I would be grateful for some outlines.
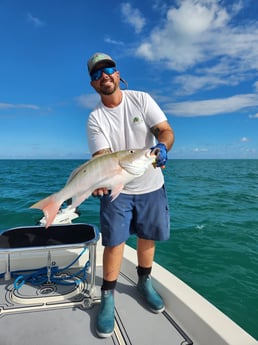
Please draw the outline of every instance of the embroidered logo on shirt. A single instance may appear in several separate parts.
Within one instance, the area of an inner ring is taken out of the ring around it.
[[[141,117],[135,116],[132,121],[133,123],[133,125],[138,125],[142,123],[143,119]]]

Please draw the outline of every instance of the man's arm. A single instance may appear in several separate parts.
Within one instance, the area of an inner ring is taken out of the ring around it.
[[[168,151],[171,149],[174,143],[174,132],[172,128],[169,124],[168,121],[164,121],[156,125],[151,128],[151,131],[159,143],[163,143],[166,147]]]

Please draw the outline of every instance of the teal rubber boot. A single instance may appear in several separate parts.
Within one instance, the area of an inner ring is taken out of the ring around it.
[[[96,322],[96,332],[98,336],[102,338],[106,338],[112,335],[114,330],[114,290],[102,290],[101,293],[101,300],[100,307]]]
[[[163,301],[161,297],[153,287],[152,285],[151,278],[148,274],[143,276],[139,276],[138,285],[137,283],[137,288],[140,294],[144,299],[148,306],[151,311],[155,313],[160,313],[164,311],[165,307]]]

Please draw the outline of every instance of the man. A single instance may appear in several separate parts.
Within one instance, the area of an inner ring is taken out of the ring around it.
[[[168,240],[170,231],[168,203],[164,186],[164,177],[160,168],[165,166],[167,158],[167,151],[171,149],[174,142],[174,135],[165,115],[153,99],[145,92],[120,89],[120,81],[127,83],[121,78],[115,62],[109,55],[102,53],[96,53],[88,60],[88,70],[91,80],[91,85],[101,97],[101,101],[89,116],[87,127],[89,146],[93,156],[127,149],[148,148],[158,147],[160,151],[156,160],[156,168],[151,167],[144,175],[127,184],[117,199],[111,201],[108,189],[104,187],[94,191],[93,195],[101,197],[100,214],[100,225],[102,236],[102,243],[105,247],[103,258],[103,282],[101,290],[101,302],[96,324],[96,332],[101,337],[108,337],[114,332],[114,292],[123,256],[124,244],[131,234],[137,234],[138,280],[137,288],[150,310],[156,313],[162,312],[165,307],[162,299],[152,286],[150,275],[154,256],[156,240]]]

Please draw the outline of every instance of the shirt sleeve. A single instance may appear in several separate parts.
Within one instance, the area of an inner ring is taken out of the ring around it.
[[[167,118],[165,114],[153,98],[147,93],[145,93],[144,96],[145,96],[145,100],[143,104],[144,104],[145,108],[144,115],[145,113],[145,120],[149,127],[151,128],[156,125],[162,122],[167,120]]]
[[[110,146],[105,136],[96,119],[90,114],[87,124],[87,134],[89,149],[92,155],[93,154],[101,149],[105,149],[110,147]]]

